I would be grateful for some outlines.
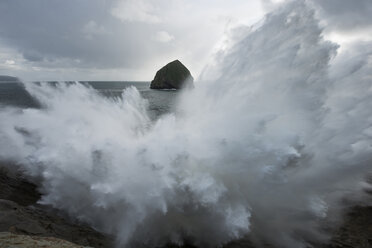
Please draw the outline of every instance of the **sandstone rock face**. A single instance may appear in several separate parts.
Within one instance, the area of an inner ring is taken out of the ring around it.
[[[169,63],[160,69],[156,74],[154,79],[151,83],[150,88],[153,89],[174,89],[189,88],[193,88],[193,78],[190,72],[178,59],[174,61]]]
[[[20,235],[14,234],[7,232],[0,232],[0,247],[24,248],[90,248],[86,246],[80,246],[67,241],[52,237],[41,237],[24,235]]]

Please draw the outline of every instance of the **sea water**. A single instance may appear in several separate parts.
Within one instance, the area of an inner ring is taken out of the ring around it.
[[[123,90],[131,86],[135,87],[142,94],[140,95],[149,101],[148,109],[151,119],[155,119],[164,114],[169,113],[175,110],[175,106],[177,102],[177,98],[178,92],[173,90],[156,90],[150,89],[150,82],[109,81],[88,81],[60,82],[54,81],[52,82],[42,82],[46,84],[54,85],[58,83],[63,84],[72,84],[77,83],[85,85],[94,89],[100,94],[104,96],[113,98],[117,97],[121,97]],[[0,106],[13,106],[23,108],[36,108],[40,107],[36,99],[33,98],[27,91],[24,84],[40,84],[40,82],[0,82]]]

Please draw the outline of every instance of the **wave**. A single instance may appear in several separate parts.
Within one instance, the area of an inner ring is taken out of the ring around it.
[[[25,109],[3,108],[0,113],[0,159],[15,161],[28,176],[40,179],[40,188],[43,194],[41,202],[63,210],[105,232],[115,234],[119,246],[130,246],[138,242],[154,246],[170,242],[181,244],[186,241],[201,246],[215,246],[243,237],[249,233],[256,241],[284,247],[306,247],[310,242],[326,241],[323,224],[336,222],[346,200],[362,202],[366,176],[371,170],[372,101],[371,80],[372,64],[366,53],[351,50],[346,54],[337,54],[338,45],[325,40],[313,10],[300,0],[288,4],[267,15],[261,25],[257,29],[240,28],[235,31],[232,44],[217,54],[213,64],[206,67],[201,80],[194,90],[184,92],[176,113],[164,115],[154,122],[147,115],[148,104],[134,87],[124,90],[122,98],[109,99],[101,96],[91,88],[78,84],[50,86],[26,84],[27,91],[41,103],[41,109]]]

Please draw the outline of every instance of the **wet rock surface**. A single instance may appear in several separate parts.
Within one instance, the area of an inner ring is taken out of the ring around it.
[[[330,245],[325,247],[332,248],[356,248],[354,247],[363,248],[368,248],[372,247],[372,206],[356,206],[350,210],[350,211],[346,216],[344,224],[340,227],[333,237]]]
[[[37,205],[40,195],[35,184],[29,182],[19,174],[10,173],[0,165],[0,247],[87,247],[115,247],[114,242],[114,237],[102,234],[96,231],[85,224],[77,223],[67,218],[60,212],[48,206]],[[326,248],[372,248],[372,206],[354,206],[345,216],[344,223],[335,232],[329,244],[325,245],[318,245],[314,244],[313,247]],[[224,246],[224,248],[253,248],[255,247],[248,237],[230,243]],[[17,241],[21,246],[11,245],[13,241]],[[176,248],[176,245],[167,245],[166,248]],[[186,245],[182,248],[195,248],[195,246]],[[29,243],[35,246],[23,246]],[[263,247],[274,248],[265,244]],[[36,237],[53,237],[45,239]]]
[[[76,223],[66,217],[61,213],[47,206],[43,206],[36,203],[40,196],[36,189],[35,185],[26,181],[21,176],[10,173],[2,167],[0,173],[0,232],[5,232],[13,234],[46,237],[53,237],[65,240],[82,246],[99,247],[113,247],[113,237],[101,234],[88,226],[80,223]],[[4,235],[0,244],[5,244],[11,240],[6,241],[9,236]],[[17,239],[28,240],[24,237],[18,236]],[[74,246],[55,246],[58,247],[76,247]],[[0,245],[0,247],[15,247],[13,246],[6,246]],[[22,247],[29,247],[27,246],[19,246]]]
[[[35,184],[29,182],[18,173],[8,171],[7,169],[0,164],[0,199],[6,199],[18,203],[19,205],[26,206],[36,203],[40,198],[40,193],[38,192]]]

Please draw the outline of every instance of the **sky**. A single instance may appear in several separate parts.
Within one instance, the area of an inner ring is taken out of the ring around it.
[[[64,0],[0,0],[0,75],[16,76],[26,81],[41,80],[125,80],[150,81],[158,69],[172,60],[179,59],[189,68],[196,80],[206,64],[223,45],[229,31],[241,25],[252,25],[261,20],[267,14],[288,0]],[[371,44],[372,38],[372,0],[304,0],[313,7],[324,28],[325,37],[341,44],[340,50],[359,42]]]

